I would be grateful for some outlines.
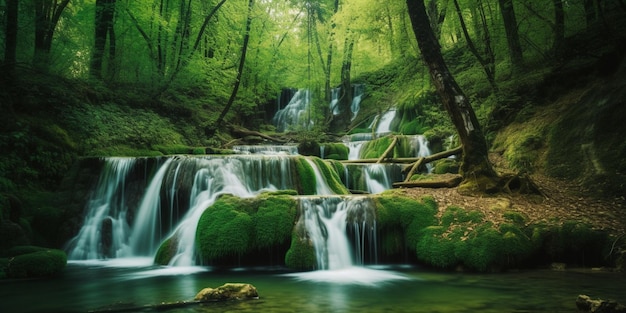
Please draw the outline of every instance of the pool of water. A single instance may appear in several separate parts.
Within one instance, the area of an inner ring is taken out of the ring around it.
[[[247,282],[257,287],[260,297],[256,300],[190,306],[166,311],[173,312],[488,312],[576,312],[575,301],[579,294],[586,294],[594,298],[613,299],[626,304],[626,274],[580,271],[557,272],[545,270],[495,274],[439,273],[406,266],[363,268],[339,272],[325,272],[298,274],[288,273],[278,269],[242,269],[219,271],[199,267],[171,268],[147,266],[141,261],[131,263],[127,262],[117,264],[110,262],[92,262],[70,263],[62,277],[44,280],[14,281],[0,281],[0,312],[86,312],[110,307],[139,306],[192,299],[199,290],[206,287],[216,287],[228,282]]]

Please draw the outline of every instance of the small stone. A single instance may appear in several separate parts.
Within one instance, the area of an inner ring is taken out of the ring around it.
[[[258,299],[258,294],[257,290],[253,285],[244,283],[228,283],[216,288],[204,288],[196,295],[195,300],[204,302],[213,301],[244,300],[253,299]]]

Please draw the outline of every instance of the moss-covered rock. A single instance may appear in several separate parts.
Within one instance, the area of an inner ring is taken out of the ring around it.
[[[296,171],[298,175],[298,179],[299,193],[306,195],[312,195],[316,193],[316,185],[317,183],[314,170],[304,157],[298,157],[294,159],[294,164]]]
[[[349,192],[343,184],[335,167],[329,163],[323,160],[318,158],[314,158],[313,160],[317,166],[324,178],[329,187],[337,194],[349,194]]]
[[[430,198],[425,198],[421,201],[410,198],[392,190],[383,193],[373,199],[376,206],[377,226],[380,232],[382,238],[390,235],[396,240],[386,241],[382,241],[393,245],[381,247],[381,251],[391,254],[399,253],[398,248],[407,247],[413,251],[422,234],[422,229],[436,224],[435,214],[437,211],[436,203]],[[398,231],[400,231],[403,243],[399,246],[397,241],[401,239]]]
[[[347,146],[342,143],[326,143],[322,145],[322,146],[324,150],[324,155],[322,156],[326,159],[341,160],[346,160],[348,159],[349,149]]]
[[[296,214],[297,202],[292,196],[271,196],[265,197],[261,200],[256,213],[253,218],[254,226],[254,240],[256,248],[263,248],[281,244],[288,241],[291,235]]]
[[[160,246],[156,254],[154,259],[154,263],[160,265],[168,265],[174,256],[177,250],[177,246],[175,238],[171,237],[164,241]]]
[[[457,174],[459,171],[460,163],[455,159],[446,158],[433,162],[433,168],[432,173],[435,174],[444,174],[448,173]]]
[[[315,250],[313,245],[311,241],[306,238],[301,238],[295,231],[292,236],[291,246],[285,256],[285,265],[290,268],[296,270],[314,270],[317,265],[317,260]]]
[[[48,249],[41,251],[29,253],[16,256],[10,259],[6,269],[7,277],[12,278],[23,278],[46,277],[58,275],[63,272],[67,262],[67,256],[63,251],[54,249]]]

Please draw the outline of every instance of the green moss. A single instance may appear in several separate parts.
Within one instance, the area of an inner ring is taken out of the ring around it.
[[[311,195],[315,194],[317,189],[316,184],[317,184],[314,170],[304,157],[296,157],[294,160],[295,169],[298,174],[299,184],[299,193],[306,195]]]
[[[334,167],[331,167],[331,165],[323,160],[318,158],[313,158],[313,160],[324,177],[326,182],[331,189],[337,194],[349,194],[349,192],[342,183],[338,173],[336,172]]]
[[[287,252],[285,258],[285,265],[291,269],[300,270],[314,270],[317,265],[315,250],[310,240],[305,239],[300,237],[294,232],[292,236],[291,247]]]
[[[392,232],[398,229],[402,230],[404,237],[406,241],[405,246],[415,250],[415,245],[419,240],[422,233],[421,230],[436,223],[434,215],[437,210],[430,199],[426,198],[423,202],[392,192],[385,192],[374,198],[374,202],[376,205],[377,225],[381,233]],[[396,250],[392,247],[388,248],[382,247],[383,250]]]
[[[30,253],[19,255],[11,259],[8,264],[6,273],[9,278],[22,278],[45,277],[54,276],[60,274],[65,268],[67,261],[66,255],[63,251],[54,249],[47,250]]]
[[[172,237],[164,241],[160,246],[155,256],[154,263],[160,265],[168,265],[175,254],[177,250],[177,245]]]
[[[186,154],[190,154],[192,151],[191,147],[187,146],[188,145],[176,144],[167,145],[161,144],[155,144],[157,145],[152,145],[152,149],[160,152],[164,155]]]
[[[450,238],[444,237],[443,234],[445,232],[446,228],[442,226],[429,226],[422,230],[422,235],[416,246],[416,254],[418,259],[433,266],[441,268],[449,268],[458,264],[459,260],[456,255],[454,241]]]
[[[345,145],[342,143],[325,143],[324,145],[323,143],[324,151],[324,159],[343,160],[347,160],[348,158],[349,148]]]
[[[220,258],[236,255],[240,255],[248,251],[252,238],[254,226],[251,216],[244,212],[240,212],[241,208],[237,207],[236,197],[225,195],[219,199],[203,213],[199,221],[196,236],[196,244],[201,256],[203,260],[210,261]]]
[[[287,241],[291,235],[296,214],[297,206],[295,199],[289,196],[273,196],[262,200],[254,217],[254,237],[255,247],[259,248],[270,247]]]
[[[379,158],[385,151],[388,148],[392,141],[392,137],[389,136],[384,137],[369,141],[364,144],[361,149],[360,156],[361,159],[375,158]]]
[[[192,149],[192,154],[197,155],[205,155],[206,153],[206,148],[202,147],[196,147]]]
[[[453,224],[473,223],[476,224],[481,222],[484,220],[484,216],[481,212],[477,211],[468,211],[462,208],[455,206],[451,206],[446,209],[442,215],[441,220],[441,224],[446,227],[448,227]]]
[[[2,255],[8,257],[13,257],[26,254],[43,251],[47,250],[48,249],[38,246],[32,246],[28,245],[30,246],[15,246],[10,248],[6,251]]]
[[[525,225],[528,219],[529,218],[525,215],[519,212],[513,211],[508,211],[503,213],[503,217],[509,221],[510,221],[516,225],[520,225],[521,226]]]
[[[437,174],[443,174],[450,173],[457,174],[459,171],[459,163],[456,159],[452,159],[447,158],[440,160],[433,162],[433,168],[432,173]]]

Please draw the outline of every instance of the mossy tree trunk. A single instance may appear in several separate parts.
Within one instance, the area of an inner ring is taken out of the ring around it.
[[[488,159],[488,150],[485,138],[482,132],[476,116],[468,100],[450,72],[442,56],[439,44],[431,28],[423,0],[407,0],[409,14],[414,32],[424,61],[428,67],[431,78],[446,110],[450,116],[459,135],[463,150],[462,163],[460,172],[466,182],[471,181],[477,182],[481,190],[489,189],[496,185],[497,175]]]

